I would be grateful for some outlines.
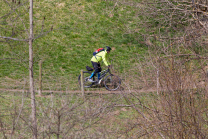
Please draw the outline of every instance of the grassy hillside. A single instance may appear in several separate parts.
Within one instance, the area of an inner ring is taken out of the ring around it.
[[[72,1],[56,0],[52,1],[44,0],[34,1],[34,36],[37,37],[41,34],[44,34],[39,38],[35,39],[33,44],[34,58],[34,75],[36,80],[38,79],[39,61],[43,60],[43,78],[51,80],[48,81],[57,80],[65,82],[70,79],[71,84],[75,84],[81,69],[85,69],[86,64],[91,66],[90,58],[91,59],[93,51],[98,48],[107,46],[111,46],[113,50],[111,53],[111,61],[115,68],[115,70],[121,73],[131,68],[137,58],[137,56],[145,53],[147,47],[141,44],[142,40],[139,33],[140,28],[135,23],[139,22],[139,18],[135,18],[135,12],[132,7],[119,5],[112,1],[98,1],[82,0]],[[28,45],[26,42],[1,39],[0,63],[1,65],[0,77],[3,79],[7,78],[18,79],[27,78],[28,74]],[[7,3],[2,1],[0,3],[4,12],[1,12],[1,22],[0,27],[1,36],[12,36],[13,38],[26,39],[28,38],[24,27],[29,28],[29,16],[26,8],[28,4],[19,7],[16,11],[9,15],[3,16],[8,13],[10,8]],[[15,7],[19,5],[15,3],[11,3]],[[131,31],[136,32],[137,29],[137,33],[131,33]],[[45,35],[43,32],[48,32]]]
[[[34,41],[33,45],[35,89],[38,89],[39,62],[43,60],[43,90],[51,90],[43,93],[43,96],[36,95],[37,108],[38,136],[45,138],[55,137],[60,138],[68,137],[75,138],[164,138],[206,138],[207,134],[207,108],[208,104],[207,85],[207,33],[206,28],[201,25],[199,21],[204,21],[205,13],[200,14],[200,6],[207,12],[207,4],[198,4],[197,0],[193,3],[182,1],[146,1],[134,0],[128,1],[68,0],[36,0],[34,4]],[[28,0],[14,1],[0,1],[1,8],[0,17],[0,107],[2,113],[0,118],[1,130],[0,138],[24,137],[28,138],[32,136],[30,103],[30,96],[27,90],[29,85],[28,76],[28,31],[29,27]],[[90,60],[95,49],[107,46],[112,46],[111,59],[115,71],[123,80],[120,93],[99,94],[93,93],[85,94],[85,99],[78,93],[64,93],[70,90],[78,90],[77,77],[82,69],[87,65],[91,66]],[[13,92],[1,88],[24,89],[21,93]],[[148,89],[154,91],[147,93],[136,89]],[[52,92],[57,89],[59,93]]]

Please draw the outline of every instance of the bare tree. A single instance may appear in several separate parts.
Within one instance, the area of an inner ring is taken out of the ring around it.
[[[143,43],[148,49],[148,55],[137,55],[137,63],[130,71],[134,71],[139,73],[131,77],[131,82],[126,84],[134,85],[136,89],[149,89],[151,88],[153,92],[157,90],[158,91],[153,100],[144,101],[140,100],[142,93],[135,90],[131,90],[131,87],[128,87],[128,91],[123,89],[123,95],[128,102],[129,106],[135,109],[140,115],[135,119],[136,123],[131,123],[126,132],[136,138],[140,137],[149,138],[153,137],[158,138],[205,138],[208,136],[206,131],[207,123],[206,121],[207,115],[205,111],[207,111],[206,105],[207,93],[206,71],[208,58],[207,53],[208,48],[207,41],[207,19],[208,17],[207,12],[208,5],[207,1],[195,0],[186,1],[160,0],[141,1],[141,2],[133,1],[118,1],[114,0],[114,6],[108,8],[112,10],[110,14],[113,14],[115,8],[131,7],[134,11],[136,19],[139,19],[133,24],[137,24],[138,29],[130,28],[128,22],[126,22],[125,27],[126,33],[134,33],[136,32],[140,34],[138,38],[142,37],[144,41],[138,41],[138,43]],[[128,15],[124,16],[119,16],[122,18],[128,17]],[[139,100],[136,102],[130,100],[134,99]],[[132,92],[137,92],[136,94]]]
[[[14,48],[16,44],[22,45],[22,48],[25,44],[25,46],[29,44],[29,60],[27,60],[29,65],[29,78],[30,84],[29,88],[30,88],[31,99],[31,103],[32,113],[31,112],[32,124],[33,138],[37,138],[37,131],[36,110],[35,93],[34,89],[33,68],[33,63],[34,65],[33,58],[33,40],[38,38],[48,33],[43,31],[44,26],[42,24],[42,29],[40,33],[35,37],[34,38],[33,31],[33,0],[27,1],[18,1],[20,2],[14,1],[9,1],[5,0],[1,3],[4,4],[1,6],[10,7],[2,13],[0,17],[1,23],[1,31],[2,29],[0,36],[1,40],[0,40],[2,43],[6,43],[9,47]],[[14,55],[18,57],[16,58],[12,57],[11,59],[20,59],[21,61],[25,61],[24,57],[19,56],[22,54],[16,54],[11,51],[12,55]],[[22,17],[22,16],[27,14],[28,12],[29,14],[29,21],[25,21]],[[28,23],[29,25],[29,30],[27,27]],[[52,30],[50,29],[49,33]],[[10,33],[11,30],[11,35]]]
[[[207,47],[206,36],[207,38],[206,21],[207,15],[203,15],[207,8],[207,4],[200,1],[174,1],[170,0],[146,1],[139,2],[133,1],[120,1],[114,0],[110,11],[111,17],[116,8],[130,6],[135,10],[135,18],[142,19],[137,21],[137,25],[139,29],[131,28],[126,22],[124,30],[128,33],[138,32],[144,41],[140,42],[138,37],[138,43],[144,43],[148,48],[148,55],[142,56],[138,54],[136,58],[137,62],[131,70],[139,73],[130,78],[128,83],[122,82],[122,89],[119,94],[110,94],[107,99],[98,97],[96,95],[88,96],[85,101],[78,95],[53,95],[51,90],[50,95],[41,97],[39,101],[32,98],[31,104],[35,107],[35,101],[37,104],[37,112],[39,116],[37,119],[40,124],[37,131],[37,126],[33,117],[32,126],[28,117],[31,113],[26,108],[21,111],[20,120],[21,124],[15,127],[20,132],[15,133],[13,128],[11,137],[34,137],[50,138],[54,137],[59,138],[137,138],[141,137],[146,138],[207,138],[207,93],[205,78],[206,73],[204,69],[206,65],[207,57]],[[135,113],[120,120],[116,119],[116,126],[110,130],[108,125],[117,113],[124,108],[130,109],[127,113],[132,110]],[[17,37],[9,36],[0,37],[6,40],[15,40],[30,41],[30,54],[32,54],[32,41],[34,38],[31,32],[29,39],[18,39]],[[4,127],[10,127],[9,124],[5,124],[0,116],[0,123],[4,139],[8,136],[9,131]],[[142,93],[137,90],[141,87],[144,89],[152,87],[152,89],[159,87],[157,94],[151,93]],[[9,115],[13,120],[11,125],[14,125],[19,113],[15,107],[14,112]],[[32,68],[33,60],[31,55],[29,62],[32,77]],[[138,87],[134,91],[128,86],[133,84]],[[28,134],[28,127],[32,129],[32,134]],[[34,110],[32,116],[36,116],[35,112]],[[30,97],[33,98],[33,90]],[[141,27],[145,31],[140,31]]]
[[[32,115],[33,132],[33,138],[36,139],[37,139],[37,126],[36,115],[36,111],[35,94],[34,87],[33,70],[33,49],[32,45],[33,39],[33,0],[30,0],[30,9],[29,13],[30,23],[30,28],[29,45],[29,69],[30,83],[30,87],[31,99]]]

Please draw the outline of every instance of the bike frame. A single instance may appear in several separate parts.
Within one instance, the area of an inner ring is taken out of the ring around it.
[[[114,91],[118,89],[121,83],[121,81],[118,76],[112,74],[110,70],[110,69],[103,70],[99,73],[102,75],[100,75],[100,79],[95,81],[95,79],[93,76],[93,80],[96,82],[92,82],[88,81],[88,80],[91,75],[93,71],[93,70],[90,69],[89,71],[87,68],[87,71],[83,71],[84,74],[88,76],[85,76],[84,79],[84,87],[88,88],[92,86],[93,85],[101,84],[103,79],[103,84],[107,90],[112,91]],[[114,83],[111,81],[114,81],[114,78],[113,80],[114,76],[117,80],[118,79],[118,82],[116,79],[115,81],[118,83],[115,84],[116,86],[117,87],[112,89],[111,87],[114,87],[114,84],[111,85],[111,83]],[[81,73],[78,78],[79,83],[81,86]],[[91,84],[88,84],[89,83]]]
[[[111,74],[110,69],[106,69],[108,70],[104,70],[100,72],[101,76],[100,74],[100,80],[104,78],[105,77],[107,73]]]

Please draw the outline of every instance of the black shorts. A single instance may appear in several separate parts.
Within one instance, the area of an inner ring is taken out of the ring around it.
[[[95,73],[97,73],[102,71],[100,64],[101,63],[93,62],[91,61],[92,64],[95,71]]]

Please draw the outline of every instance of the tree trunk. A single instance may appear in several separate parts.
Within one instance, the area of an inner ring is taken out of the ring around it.
[[[36,111],[35,94],[34,89],[33,72],[33,50],[32,46],[33,40],[33,0],[30,0],[30,9],[29,14],[30,24],[30,28],[29,45],[29,73],[30,85],[31,101],[32,114],[32,118],[33,134],[33,139],[37,139],[37,130],[36,115]]]

